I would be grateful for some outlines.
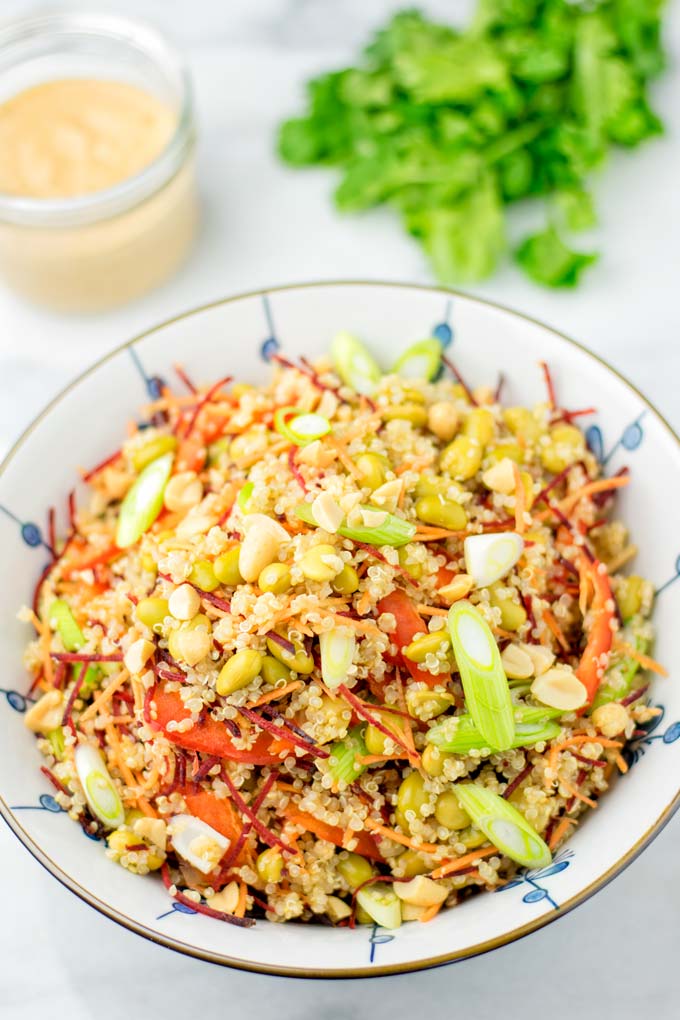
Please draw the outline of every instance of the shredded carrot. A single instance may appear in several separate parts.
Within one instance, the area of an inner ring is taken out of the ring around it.
[[[439,912],[442,906],[442,903],[435,903],[425,909],[419,918],[420,923],[426,923],[432,920]]]
[[[54,678],[54,674],[52,661],[50,653],[51,634],[48,628],[44,628],[40,636],[39,644],[45,679],[50,686],[53,686]]]
[[[372,597],[370,589],[367,588],[362,594],[357,604],[356,609],[359,614],[364,614],[369,611]]]
[[[522,534],[526,531],[526,526],[524,518],[524,514],[526,509],[526,494],[519,468],[513,460],[512,466],[515,490],[515,525],[517,533]]]
[[[542,609],[542,618],[564,651],[569,651],[570,647],[559,625],[552,612],[547,609]]]
[[[601,492],[624,487],[630,483],[631,479],[631,475],[619,475],[608,478],[603,478],[587,483],[579,489],[565,497],[558,505],[560,509],[564,514],[568,514],[577,504],[582,499],[588,496]]]
[[[561,784],[568,790],[573,797],[592,808],[597,808],[597,802],[583,794],[576,786],[565,780],[561,780]]]
[[[107,703],[122,685],[129,678],[129,673],[127,669],[123,669],[109,683],[83,712],[79,718],[79,724],[94,716],[99,712],[103,705]]]
[[[239,885],[239,895],[236,907],[233,914],[238,917],[244,917],[246,909],[247,887],[245,882],[241,881]]]
[[[43,635],[47,629],[49,633],[49,629],[46,626],[32,610],[28,610],[28,614],[30,621],[35,628],[38,634]]]
[[[494,846],[473,851],[454,860],[446,862],[431,872],[430,877],[435,880],[464,869],[469,865],[482,858],[494,855],[499,854],[498,849]]]
[[[624,774],[628,772],[628,765],[623,757],[620,753],[616,755],[614,760],[621,773]]]
[[[621,651],[627,656],[635,660],[644,668],[667,678],[669,674],[665,667],[652,658],[639,651],[627,642],[616,640],[616,648]]]
[[[342,840],[342,846],[346,849],[349,843],[354,839],[355,835],[355,831],[351,826],[347,826],[343,833]]]
[[[396,476],[400,476],[411,470],[419,472],[433,464],[434,457],[430,454],[419,456],[412,460],[403,462],[395,471]]]
[[[416,604],[415,608],[419,614],[427,616],[437,616],[448,617],[448,610],[442,608],[429,606],[425,604]]]
[[[273,690],[264,694],[254,701],[247,704],[245,707],[253,709],[273,700],[277,700],[293,692],[303,686],[301,681],[296,680],[282,687]]]
[[[604,747],[608,747],[620,749],[623,746],[621,742],[613,740],[597,735],[579,733],[574,735],[561,743],[553,745],[550,749],[548,765],[551,771],[555,771],[557,767],[557,759],[560,752],[568,749],[573,746],[577,746],[586,743],[596,743]],[[546,779],[547,786],[552,780]]]
[[[123,758],[119,737],[113,725],[106,725],[105,730],[106,736],[110,746],[109,751],[110,756],[118,768],[126,785],[133,790],[142,785],[141,781],[135,776]],[[149,817],[157,818],[158,814],[145,797],[136,794],[135,800],[140,810]]]
[[[426,542],[433,541],[437,541],[448,538],[460,538],[468,533],[465,531],[455,531],[443,528],[430,527],[423,525],[419,525],[413,537],[412,541]]]
[[[437,852],[440,848],[437,844],[421,843],[382,824],[371,818],[367,818],[364,823],[365,828],[397,843],[420,852],[430,854]]]
[[[548,845],[552,851],[561,841],[571,826],[577,824],[576,820],[565,817],[560,821],[551,834]]]

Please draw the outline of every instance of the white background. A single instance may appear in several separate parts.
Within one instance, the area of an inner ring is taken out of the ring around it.
[[[307,982],[241,974],[180,957],[120,929],[64,890],[32,860],[4,826],[0,831],[3,890],[0,917],[0,1015],[7,1020],[31,1020],[38,1017],[99,1018],[274,1017],[278,1020],[335,1020],[347,1017],[396,1020],[417,1015],[478,1018],[539,1016],[590,1019],[614,1013],[620,1018],[677,1016],[677,970],[680,957],[680,818],[676,818],[628,872],[574,913],[527,939],[489,955],[428,973],[360,982]],[[339,277],[431,281],[424,259],[387,211],[339,220],[329,202],[333,173],[283,169],[273,155],[274,129],[282,117],[299,109],[302,83],[311,74],[349,61],[371,28],[402,4],[381,0],[121,0],[89,6],[145,17],[164,27],[185,50],[194,76],[200,135],[199,169],[205,212],[203,230],[193,257],[181,274],[159,291],[121,311],[98,317],[54,317],[24,305],[0,286],[0,448],[4,450],[53,393],[104,352],[139,331],[190,306],[242,290],[288,282]],[[549,292],[534,286],[509,265],[477,291],[546,321],[592,347],[633,380],[680,430],[677,382],[680,372],[680,73],[673,67],[654,87],[655,105],[667,124],[666,136],[631,154],[617,154],[594,182],[601,225],[591,240],[605,254],[577,292]],[[461,21],[471,5],[461,0],[422,3],[431,14]],[[680,10],[671,2],[666,36],[672,59],[680,56]],[[28,0],[0,0],[0,16],[12,16],[32,9]],[[529,210],[513,219],[512,232],[520,235],[538,214]],[[664,499],[663,488],[649,498]]]

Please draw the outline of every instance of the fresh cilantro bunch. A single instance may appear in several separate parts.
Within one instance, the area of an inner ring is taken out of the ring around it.
[[[594,212],[586,187],[587,174],[603,160],[611,144],[632,147],[663,129],[647,102],[647,81],[664,67],[660,36],[662,0],[480,0],[474,22],[463,31],[431,22],[416,10],[401,11],[374,37],[357,66],[327,74],[308,82],[308,112],[281,125],[278,143],[280,156],[291,165],[327,164],[341,168],[342,176],[334,196],[339,211],[354,212],[387,202],[398,210],[408,231],[422,243],[441,282],[473,281],[492,274],[506,248],[504,205],[531,196],[549,197],[547,228],[524,241],[514,256],[530,277],[549,286],[572,286],[596,256],[571,251],[562,234],[594,225]]]

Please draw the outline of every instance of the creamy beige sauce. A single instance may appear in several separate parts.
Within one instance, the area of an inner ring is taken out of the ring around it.
[[[151,163],[168,144],[176,125],[176,113],[152,94],[132,85],[112,80],[75,79],[45,81],[15,95],[0,105],[0,192],[18,196],[40,198],[68,198],[109,188],[136,174]]]

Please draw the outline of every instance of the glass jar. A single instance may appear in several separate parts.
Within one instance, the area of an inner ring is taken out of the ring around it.
[[[115,81],[135,86],[158,98],[176,113],[175,130],[162,152],[139,172],[110,187],[67,198],[34,198],[0,192],[0,273],[14,289],[35,302],[63,311],[93,311],[121,304],[157,286],[177,269],[190,249],[198,222],[194,162],[195,134],[190,80],[180,57],[159,32],[147,25],[115,16],[74,11],[38,14],[15,22],[0,30],[0,103],[32,86],[49,81],[80,78]]]

